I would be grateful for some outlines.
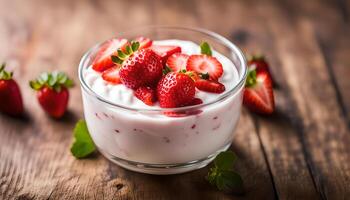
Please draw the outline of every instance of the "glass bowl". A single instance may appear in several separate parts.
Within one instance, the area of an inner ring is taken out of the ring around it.
[[[153,107],[149,109],[138,109],[117,104],[104,98],[93,91],[84,78],[84,72],[90,65],[101,44],[95,45],[83,56],[79,65],[79,78],[81,86],[85,120],[92,138],[99,151],[108,159],[122,167],[134,171],[151,174],[174,174],[187,172],[204,167],[212,161],[219,152],[227,150],[230,146],[233,138],[233,134],[240,115],[242,102],[242,94],[247,72],[246,60],[240,49],[225,38],[208,30],[192,28],[156,26],[150,26],[122,33],[115,37],[120,38],[125,38],[130,40],[141,35],[156,40],[175,39],[192,41],[198,44],[203,41],[207,41],[215,50],[228,58],[234,65],[238,74],[238,79],[234,85],[222,95],[219,95],[217,99],[200,105],[168,109]],[[175,117],[171,117],[170,113],[176,113]]]

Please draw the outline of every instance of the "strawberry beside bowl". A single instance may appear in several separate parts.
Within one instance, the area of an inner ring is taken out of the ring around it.
[[[79,78],[81,86],[85,119],[92,138],[99,151],[108,159],[122,167],[134,171],[151,174],[174,174],[187,172],[204,167],[212,161],[219,152],[227,150],[230,146],[233,138],[233,134],[241,112],[243,90],[247,73],[247,65],[243,54],[238,47],[225,38],[217,34],[206,30],[189,28],[150,26],[123,33],[116,37],[93,47],[83,56],[79,65]],[[199,44],[204,41],[212,46],[212,51],[200,49]],[[172,65],[170,69],[167,64],[182,63],[184,70]],[[191,64],[183,59],[188,57],[192,59]],[[174,68],[179,71],[167,72]],[[179,56],[180,52],[189,56]],[[198,55],[202,52],[211,55]],[[136,46],[132,40],[139,41]],[[198,71],[186,71],[190,68]],[[160,67],[164,75],[159,73]],[[210,71],[207,76],[203,72]],[[197,74],[195,79],[193,73]]]

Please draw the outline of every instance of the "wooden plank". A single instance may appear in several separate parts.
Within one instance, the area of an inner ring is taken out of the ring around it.
[[[341,113],[325,62],[315,37],[315,33],[312,24],[306,19],[300,20],[289,20],[282,11],[273,6],[269,6],[264,9],[270,19],[267,24],[275,38],[275,46],[278,51],[276,53],[281,58],[281,70],[285,78],[289,90],[293,95],[291,100],[295,101],[298,113],[302,120],[300,130],[302,133],[300,140],[304,145],[308,163],[316,184],[318,192],[320,193],[322,198],[342,199],[346,198],[350,191],[347,182],[349,178],[349,151],[348,144],[350,137],[344,120],[341,116]],[[277,36],[284,35],[283,38]]]
[[[298,128],[292,121],[296,121],[294,118],[295,113],[290,107],[289,94],[285,87],[284,76],[279,75],[280,60],[275,55],[275,49],[271,45],[272,37],[265,25],[268,19],[263,9],[255,9],[267,3],[265,2],[261,3],[250,1],[244,1],[244,3],[238,3],[230,5],[221,5],[216,9],[216,13],[203,10],[202,16],[207,16],[204,21],[209,21],[211,16],[219,16],[222,23],[210,24],[212,30],[223,30],[222,34],[229,36],[246,52],[252,53],[263,52],[271,62],[272,72],[276,81],[279,86],[276,91],[277,109],[277,113],[271,117],[260,117],[256,115],[252,115],[255,122],[255,128],[261,141],[261,145],[269,165],[270,172],[273,177],[274,185],[278,198],[285,199],[316,199],[319,197],[314,185],[306,163],[303,147],[299,140]],[[214,9],[218,2],[216,1],[211,4]],[[276,37],[283,38],[285,35],[277,35]],[[227,14],[226,15],[218,14],[218,12]],[[221,28],[223,23],[225,28]],[[225,10],[219,9],[220,8],[225,8]]]
[[[197,1],[199,11],[197,11],[200,17],[199,21],[202,22],[201,26],[230,38],[230,37],[237,38],[242,43],[241,47],[245,50],[250,49],[255,49],[252,47],[256,47],[257,51],[263,50],[258,47],[253,45],[257,40],[261,40],[261,36],[258,33],[254,18],[256,17],[252,14],[250,6],[244,1]],[[255,189],[256,186],[263,187],[253,196],[258,198],[262,195],[267,199],[277,198],[275,188],[278,187],[272,180],[270,169],[268,165],[266,165],[267,158],[264,154],[264,150],[258,135],[256,127],[257,124],[254,121],[254,126],[250,128],[249,132],[254,133],[254,140],[252,135],[250,140],[256,145],[259,145],[259,151],[254,152],[256,158],[259,158],[259,162],[264,163],[265,161],[264,171],[259,170],[256,175],[254,175],[256,183],[250,186]],[[238,132],[233,143],[236,144],[243,144],[247,142],[246,140],[238,138]],[[251,120],[253,119],[250,114],[244,110],[244,115],[249,114],[247,118]],[[256,177],[259,174],[265,178],[265,180]],[[245,125],[249,122],[245,120],[241,123]],[[245,149],[245,146],[240,145],[240,149]],[[241,151],[237,148],[235,148],[236,151]],[[238,130],[242,127],[239,125]],[[250,159],[250,163],[254,160]],[[249,155],[253,157],[253,154]]]

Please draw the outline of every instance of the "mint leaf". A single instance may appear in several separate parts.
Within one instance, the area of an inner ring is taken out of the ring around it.
[[[240,189],[243,184],[243,181],[240,175],[237,173],[233,171],[221,171],[219,176],[216,179],[216,185],[218,189],[227,192],[231,192]]]
[[[215,159],[214,162],[214,166],[210,168],[208,174],[206,178],[210,184],[215,186],[220,190],[226,192],[242,193],[243,191],[243,181],[241,177],[238,173],[234,172],[232,168],[236,160],[236,156],[233,152],[229,151],[225,152],[221,152]]]
[[[203,54],[207,55],[212,56],[212,51],[210,45],[206,42],[202,42],[200,46],[201,50],[201,54]]]
[[[220,154],[215,158],[214,163],[216,167],[222,170],[229,170],[233,168],[234,163],[236,159],[236,155],[232,152],[231,151],[228,151],[224,152],[220,152]]]
[[[86,157],[92,153],[96,150],[95,146],[90,136],[85,120],[79,120],[76,125],[74,129],[74,136],[75,140],[70,150],[73,155],[74,156],[79,159],[79,158],[83,158]]]

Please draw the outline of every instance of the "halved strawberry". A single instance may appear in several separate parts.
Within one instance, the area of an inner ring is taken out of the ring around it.
[[[255,69],[249,71],[244,91],[244,95],[243,102],[246,107],[255,112],[263,114],[271,114],[274,110],[274,96],[272,86],[272,82],[268,72],[264,71],[258,72],[257,74]]]
[[[257,73],[259,73],[263,71],[267,71],[270,75],[269,65],[266,60],[264,56],[262,55],[253,55],[248,59],[248,63],[249,67],[253,67],[251,66],[255,65],[255,70],[256,68]]]
[[[147,48],[151,46],[153,42],[151,39],[147,38],[141,36],[141,37],[136,38],[135,41],[139,42],[140,44],[139,49],[142,49]]]
[[[169,68],[173,70],[171,71],[178,72],[183,69],[186,69],[187,61],[189,57],[187,54],[178,53],[174,53],[168,58],[166,63]]]
[[[156,93],[155,89],[154,89],[150,87],[140,87],[134,91],[134,95],[139,99],[145,103],[147,105],[152,106],[156,101],[157,100]]]
[[[194,71],[202,74],[209,73],[209,77],[213,80],[217,80],[222,76],[223,72],[223,68],[221,63],[214,57],[206,55],[192,55],[188,58],[186,70],[187,69],[189,71]]]
[[[163,65],[164,64],[165,64],[169,56],[170,56],[175,53],[181,53],[181,48],[180,46],[164,45],[153,45],[149,48],[152,50],[158,55],[162,58]]]
[[[202,99],[198,98],[194,98],[187,106],[191,106],[198,105],[203,103]]]
[[[121,82],[119,74],[120,67],[119,66],[115,66],[115,67],[110,68],[106,70],[102,73],[102,78],[106,81],[110,83],[116,84],[120,84]]]
[[[196,88],[203,91],[214,93],[221,93],[225,91],[225,86],[222,84],[216,81],[202,79],[198,79],[195,83]]]
[[[95,71],[102,72],[107,69],[114,66],[114,64],[112,61],[111,56],[116,54],[116,53],[119,48],[123,48],[126,44],[127,46],[127,40],[125,39],[111,39],[107,41],[100,47],[100,48],[94,60],[93,61],[92,66]]]

